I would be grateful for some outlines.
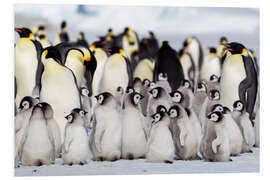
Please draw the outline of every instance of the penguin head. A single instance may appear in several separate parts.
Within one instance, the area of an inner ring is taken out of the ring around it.
[[[190,81],[185,79],[183,82],[183,87],[185,87],[187,89],[191,89],[191,85]]]
[[[234,102],[233,107],[234,111],[236,111],[243,112],[244,108],[245,108],[243,102],[239,100],[238,100]]]
[[[43,112],[46,119],[52,119],[53,117],[54,112],[50,104],[46,103],[47,102],[43,102],[38,104],[42,105],[41,106]]]
[[[32,119],[37,119],[35,118],[41,119],[45,119],[44,113],[42,109],[42,104],[38,103],[39,104],[36,104],[33,108],[32,112],[31,117],[35,117]]]
[[[69,115],[65,116],[65,117],[67,120],[69,124],[73,124],[74,123],[78,120],[79,120],[81,121],[77,121],[80,122],[81,126],[83,124],[83,120],[82,119],[88,112],[85,111],[85,110],[78,108],[74,108]]]
[[[219,81],[219,77],[216,75],[214,74],[210,76],[210,82],[218,82]]]
[[[187,38],[183,43],[183,47],[185,48],[191,43],[192,39],[191,37]]]
[[[155,124],[159,122],[160,121],[162,121],[163,117],[167,114],[165,112],[159,111],[161,112],[157,112],[151,116],[152,118],[152,124]]]
[[[169,47],[170,49],[170,46],[169,41],[163,41],[162,43],[162,47]]]
[[[45,30],[45,26],[41,25],[38,27],[38,31],[44,31]]]
[[[211,89],[213,90],[210,90],[209,95],[209,99],[212,100],[220,100],[220,94],[219,90],[215,89]]]
[[[134,106],[138,105],[138,103],[145,97],[139,93],[135,92],[134,92],[130,94],[130,99],[133,105],[136,105]]]
[[[46,39],[46,35],[44,34],[40,34],[39,36],[38,34],[38,39],[42,40],[45,39]]]
[[[103,92],[105,93],[102,93],[96,96],[95,97],[97,101],[100,105],[104,105],[108,103],[106,102],[109,102],[113,97],[113,95],[112,94],[108,92]]]
[[[170,92],[169,95],[170,95],[173,102],[178,103],[182,103],[184,100],[184,96],[180,91],[176,90],[177,91]]]
[[[202,92],[207,92],[207,89],[206,84],[202,81],[200,82],[199,82],[197,87],[197,91]]]
[[[37,102],[34,98],[29,96],[25,96],[21,101],[19,105],[19,111],[24,111],[29,109],[34,106]]]
[[[154,38],[154,33],[151,31],[149,31],[149,37],[150,39]]]
[[[20,38],[28,38],[34,40],[34,37],[31,30],[27,28],[15,28],[15,31],[19,34]]]
[[[162,72],[158,74],[158,81],[167,81],[168,79],[167,73],[164,73]]]
[[[116,90],[116,93],[122,95],[123,95],[124,91],[124,89],[120,86],[118,86]]]
[[[216,54],[217,52],[216,48],[214,47],[208,47],[210,53],[212,53]]]
[[[148,92],[152,95],[152,96],[155,100],[156,99],[160,97],[161,97],[162,94],[165,90],[161,87],[156,87],[152,89]]]
[[[220,112],[216,111],[217,112],[212,112],[209,114],[208,114],[207,118],[211,121],[216,122],[220,122],[222,120],[223,116],[224,115]]]
[[[142,83],[142,85],[146,87],[150,87],[150,80],[148,79],[144,79]]]
[[[214,104],[211,108],[211,112],[223,112],[224,110],[223,106],[220,104]]]
[[[135,92],[135,89],[133,87],[129,86],[127,86],[125,93],[128,94]]]
[[[77,39],[77,40],[81,40],[84,39],[84,33],[83,32],[79,32]]]
[[[47,60],[52,59],[61,65],[62,65],[62,60],[61,55],[59,51],[56,47],[52,46],[46,48],[42,51],[41,55],[42,53],[41,58],[42,56],[42,63],[45,65],[46,64]]]
[[[233,43],[225,44],[225,45],[228,51],[232,53],[230,54],[246,54],[246,50],[247,51],[245,47],[245,46],[242,45],[242,44],[235,42],[231,42]]]
[[[136,84],[142,84],[141,79],[137,77],[135,77],[133,81],[134,86]]]
[[[124,55],[124,50],[121,48],[116,46],[112,46],[114,47],[109,48],[106,50],[110,55],[117,54]]]
[[[90,94],[88,89],[84,87],[81,87],[80,90],[80,94],[83,96],[90,97]]]
[[[175,118],[179,117],[180,113],[180,109],[179,106],[175,105],[169,108],[171,109],[168,110],[168,114],[170,117],[171,118]]]
[[[228,41],[226,37],[224,36],[220,38],[220,44],[224,45],[227,44]]]
[[[167,110],[165,106],[163,105],[158,105],[156,109],[156,112],[162,112],[167,113]]]
[[[66,27],[67,25],[66,21],[62,21],[61,24],[61,29],[62,33],[64,31],[66,31]]]

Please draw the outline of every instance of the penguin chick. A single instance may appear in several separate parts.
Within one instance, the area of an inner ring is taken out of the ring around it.
[[[75,164],[79,164],[81,165],[85,164],[88,157],[90,153],[89,148],[88,139],[87,133],[84,127],[84,117],[87,112],[81,109],[77,108],[74,108],[71,113],[64,118],[66,118],[68,122],[66,125],[64,142],[62,147],[63,157],[64,164],[71,165]]]
[[[213,89],[221,90],[220,89],[220,77],[216,76],[218,75],[212,74],[207,82],[208,91],[209,91]]]
[[[134,92],[127,95],[124,101],[125,105],[125,109],[123,110],[123,114],[122,119],[123,117],[122,142],[122,158],[127,159],[134,159],[141,158],[145,157],[147,145],[147,138],[148,134],[146,124],[146,119],[142,114],[139,107],[140,103],[140,102],[144,97],[140,94],[136,92]]]
[[[168,110],[168,114],[170,117],[172,125],[172,129],[173,139],[175,147],[175,153],[180,159],[185,160],[200,159],[199,155],[198,157],[200,142],[202,137],[201,130],[198,120],[196,121],[192,120],[190,116],[189,111],[188,109],[185,109],[179,105],[174,105]]]
[[[82,104],[82,109],[83,109],[87,112],[83,118],[84,120],[84,127],[85,127],[87,131],[87,133],[90,127],[90,125],[91,113],[92,115],[91,111],[92,107],[91,109],[91,99],[89,94],[89,90],[87,88],[83,87],[81,88],[80,89],[81,98]]]
[[[22,165],[29,166],[35,166],[48,165],[54,163],[55,159],[55,149],[53,136],[49,130],[48,131],[47,121],[44,114],[42,110],[42,104],[38,104],[34,106],[29,122],[29,124],[27,127],[24,138],[22,140],[22,145],[21,152],[18,153],[21,154],[21,161]]]
[[[158,74],[158,81],[156,83],[156,87],[161,87],[165,89],[167,93],[170,93],[171,92],[171,88],[169,82],[168,83],[168,78],[167,73],[162,73],[162,72]]]
[[[184,85],[179,88],[178,87],[178,91],[179,91],[183,94],[185,102],[183,103],[185,103],[184,107],[191,108],[193,103],[194,97],[194,95],[191,88],[191,84],[188,80],[184,80],[183,84]]]
[[[110,161],[114,161],[119,159],[121,154],[122,123],[119,112],[117,108],[117,103],[115,99],[111,93],[105,92],[100,94],[95,97],[98,103],[94,110],[93,117],[93,129],[90,136],[90,147],[93,154],[93,160],[97,161],[101,161],[105,160]]]
[[[255,143],[255,137],[254,130],[252,126],[251,120],[249,119],[249,115],[245,110],[244,104],[241,101],[237,100],[239,101],[235,101],[235,102],[233,105],[234,111],[233,109],[232,115],[234,119],[241,131],[243,137],[242,152],[242,153],[251,152],[253,151],[251,149]]]
[[[16,146],[19,152],[21,152],[22,140],[25,135],[25,132],[29,123],[29,120],[31,116],[33,108],[37,103],[36,99],[33,98],[29,96],[25,96],[21,101],[19,105],[19,112],[16,114],[15,119],[15,130]],[[18,156],[21,157],[21,154],[19,153]]]
[[[207,98],[207,88],[205,84],[206,83],[200,82],[197,87],[197,88],[194,93],[194,97],[192,105],[192,109],[193,108],[195,112],[198,117],[200,116],[201,109],[205,107],[203,106],[206,106]]]
[[[231,161],[230,156],[230,148],[228,134],[226,130],[225,125],[223,114],[220,112],[212,112],[207,116],[208,122],[207,128],[202,141],[201,146],[202,154],[206,160],[210,161],[219,162]]]
[[[52,108],[48,103],[44,102],[42,103],[40,103],[42,107],[42,110],[44,114],[44,116],[47,122],[48,131],[52,134],[53,140],[54,141],[53,143],[55,147],[54,149],[55,151],[55,158],[59,158],[60,157],[61,149],[61,136],[59,127],[55,119],[54,118],[54,113]]]
[[[147,162],[160,163],[162,162],[167,163],[173,163],[174,151],[175,153],[174,145],[171,132],[169,131],[170,120],[166,112],[161,112],[161,111],[152,115],[152,126],[150,134],[150,138],[148,140],[148,148],[147,152],[146,157]]]

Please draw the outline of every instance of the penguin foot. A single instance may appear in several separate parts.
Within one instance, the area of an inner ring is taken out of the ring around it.
[[[253,153],[253,151],[251,150],[249,150],[248,153]]]
[[[133,153],[132,155],[131,153],[127,155],[127,159],[129,160],[133,160],[134,158]]]
[[[229,161],[232,162],[233,161],[230,157]]]
[[[97,161],[104,161],[104,158],[103,157],[99,157],[98,156]]]
[[[173,162],[169,160],[165,160],[164,163],[169,164],[173,164]]]
[[[118,160],[118,157],[116,156],[112,158],[111,161],[113,162]]]
[[[67,164],[70,166],[71,166],[74,164],[72,163]]]
[[[79,165],[84,165],[84,162],[80,162]]]

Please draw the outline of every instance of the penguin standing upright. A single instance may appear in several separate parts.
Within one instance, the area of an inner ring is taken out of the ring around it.
[[[168,41],[163,41],[162,45],[157,54],[158,54],[156,64],[155,62],[154,75],[154,80],[157,81],[159,73],[167,73],[168,79],[168,81],[171,87],[172,91],[173,91],[180,87],[184,79],[184,76],[183,69],[178,59],[176,51],[170,47]]]
[[[109,92],[114,95],[116,91],[118,86],[120,86],[125,89],[126,89],[127,86],[132,86],[133,80],[133,75],[130,63],[128,59],[124,56],[123,57],[124,52],[122,48],[114,47],[109,50],[111,54],[104,66],[103,75],[101,79],[99,90],[99,92]]]
[[[193,58],[190,54],[190,53],[184,51],[184,49],[181,49],[178,54],[179,58],[179,60],[183,68],[184,75],[186,80],[188,80],[192,82],[193,83],[194,83],[195,73],[195,65],[193,59]]]
[[[224,36],[223,35],[220,39],[220,44],[217,49],[217,56],[220,58],[222,58],[222,56],[225,50],[226,49],[225,44],[229,43],[228,42],[227,38]],[[222,61],[221,64],[223,63]]]
[[[15,31],[18,33],[20,37],[16,44],[15,49],[15,70],[16,92],[15,104],[18,106],[22,99],[26,96],[32,96],[34,88],[40,89],[41,83],[41,75],[43,70],[43,66],[40,59],[42,48],[41,44],[38,41],[34,40],[33,34],[32,33],[29,29],[25,28],[15,28]],[[37,95],[38,96],[39,94],[39,89]]]
[[[212,47],[209,47],[209,53],[204,59],[201,70],[201,74],[200,76],[202,80],[208,81],[213,74],[220,77],[221,71],[220,59],[218,58],[216,48]]]
[[[131,60],[131,55],[134,51],[138,51],[139,49],[139,43],[137,34],[134,30],[129,27],[126,27],[124,31],[124,36],[122,38],[122,46],[128,58]],[[136,66],[132,66],[132,70],[134,67]],[[133,65],[133,62],[130,63]]]
[[[38,28],[37,35],[36,39],[40,42],[43,48],[44,48],[48,47],[52,45],[48,38],[48,37],[45,31],[45,27],[43,26],[39,26]]]
[[[51,46],[43,50],[41,58],[44,65],[44,70],[41,81],[42,82],[42,86],[40,94],[40,102],[46,102],[51,105],[55,113],[55,118],[59,126],[61,134],[61,137],[64,137],[64,132],[66,121],[64,117],[70,113],[72,109],[81,107],[81,100],[79,90],[77,85],[75,76],[71,70],[61,64],[61,54],[59,50],[55,47]]]
[[[79,32],[79,34],[77,38],[77,43],[76,41],[77,44],[85,47],[89,47],[89,45],[86,39],[85,40],[85,36],[83,32]]]
[[[67,25],[66,21],[62,21],[61,25],[61,29],[60,31],[55,38],[53,45],[56,45],[62,42],[67,42],[69,41],[69,37],[67,33],[67,30],[66,23]]]
[[[149,34],[149,38],[147,40],[147,44],[148,50],[150,57],[155,58],[157,51],[158,53],[159,47],[158,41],[154,34],[154,32],[150,31]]]
[[[241,44],[236,42],[231,42],[233,43],[226,44],[227,50],[231,53],[227,54],[224,64],[223,63],[222,72],[220,83],[221,95],[221,104],[230,108],[233,108],[233,104],[237,99],[241,100],[244,104],[248,113],[250,118],[253,119],[253,113],[257,95],[258,81],[257,74],[254,62],[249,54],[247,49]]]

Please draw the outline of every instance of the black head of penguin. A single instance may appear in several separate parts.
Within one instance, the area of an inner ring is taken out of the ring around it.
[[[211,108],[211,112],[218,112],[216,111],[220,112],[223,112],[224,111],[224,107],[220,104],[214,104]]]
[[[208,47],[210,53],[214,53],[214,55],[217,51],[215,47]]]
[[[219,77],[216,75],[214,74],[210,76],[210,81],[213,82],[219,82]]]
[[[122,54],[124,50],[122,48],[115,46],[110,48],[109,48],[105,51],[109,52],[110,55],[116,54],[119,53],[117,54]]]
[[[47,102],[43,102],[39,104],[43,105],[42,106],[42,110],[46,119],[52,119],[53,117],[54,112],[50,104],[46,103]]]
[[[154,99],[158,99],[159,98],[164,94],[167,92],[161,87],[156,87],[152,89],[148,92],[152,95],[152,96]]]
[[[39,32],[40,31],[44,31],[45,29],[45,27],[41,25],[38,27]]]
[[[172,105],[168,111],[168,115],[171,117],[169,118],[176,118],[180,116],[180,110],[179,106],[175,105],[173,105],[173,107]]]
[[[41,40],[46,38],[47,37],[43,34],[42,34],[37,37]]]
[[[129,86],[126,88],[125,94],[126,93],[127,94],[135,92],[135,89],[133,87]]]
[[[177,91],[173,91],[168,94],[171,96],[173,102],[178,103],[182,103],[184,100],[184,96],[180,91],[176,90]]]
[[[148,79],[144,79],[142,83],[142,85],[146,87],[150,87],[150,80]]]
[[[183,48],[179,50],[178,55],[180,57],[182,57],[184,53],[184,49]]]
[[[100,105],[106,105],[113,97],[113,95],[112,94],[108,92],[103,92],[105,93],[102,93],[96,96],[95,97],[97,101]]]
[[[133,81],[133,84],[142,84],[141,79],[139,77],[135,77]]]
[[[223,114],[220,112],[216,111],[214,112],[210,112],[212,113],[208,114],[207,118],[213,122],[217,122],[215,123],[222,121],[223,117]]]
[[[64,29],[66,26],[66,21],[62,21],[61,25],[61,29]]]
[[[31,38],[32,34],[32,31],[30,29],[26,28],[15,28],[15,31],[19,34],[20,38]]]
[[[127,35],[129,30],[129,27],[125,27],[123,34]]]
[[[233,43],[225,44],[225,45],[228,51],[229,51],[233,54],[242,54],[244,49],[245,49],[245,46],[241,44],[236,42],[231,42]]]
[[[30,108],[34,106],[35,104],[35,99],[33,97],[29,96],[25,96],[21,101],[19,105],[19,110],[25,110]]]
[[[51,58],[57,62],[58,63],[62,65],[62,61],[61,54],[57,48],[53,46],[51,46],[46,48],[45,48],[42,53],[42,54],[45,53],[45,58],[47,59]]]
[[[237,111],[242,112],[244,111],[245,107],[242,101],[238,100],[236,101],[235,101],[233,105],[233,109]]]
[[[85,65],[87,70],[90,71],[92,78],[93,78],[95,71],[97,67],[97,61],[93,52],[89,49],[88,50],[90,53],[89,59],[87,58],[88,59],[84,59],[84,65]]]
[[[182,86],[188,89],[191,89],[192,88],[191,85],[190,81],[185,79],[182,84]]]
[[[166,107],[163,105],[158,105],[156,109],[156,112],[165,112],[166,114],[167,110]]]
[[[151,116],[152,118],[152,124],[155,124],[161,121],[162,121],[162,120],[166,114],[166,112],[165,112],[159,111],[161,112],[157,112]]]
[[[132,105],[137,106],[142,99],[145,97],[139,93],[136,92],[132,92],[129,97],[131,99],[129,99]]]
[[[228,41],[226,37],[224,36],[223,35],[220,39],[220,44],[224,44],[223,45],[227,43]]]
[[[210,100],[219,100],[220,98],[220,94],[219,90],[215,89],[211,89],[213,90],[210,90],[209,95]]]
[[[149,37],[150,39],[154,38],[154,33],[151,31],[149,31]]]

